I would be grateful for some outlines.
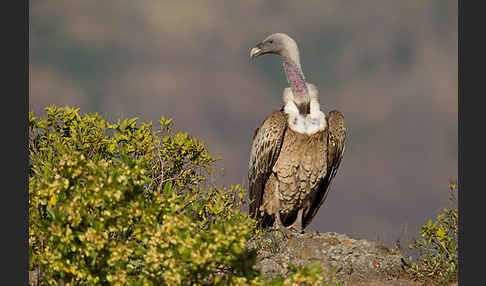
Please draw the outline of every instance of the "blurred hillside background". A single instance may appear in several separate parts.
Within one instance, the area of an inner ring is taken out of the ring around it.
[[[282,106],[281,92],[287,85],[280,61],[276,56],[263,56],[250,63],[248,57],[249,49],[272,32],[285,32],[296,40],[301,52],[301,60],[306,79],[319,87],[322,111],[339,110],[344,114],[348,130],[347,148],[344,159],[327,200],[309,229],[345,233],[352,237],[376,239],[392,244],[399,237],[417,235],[420,226],[444,207],[448,207],[447,180],[457,177],[458,117],[458,28],[457,1],[448,0],[296,1],[94,1],[32,0],[31,4],[30,81],[29,110],[41,115],[46,105],[73,105],[85,112],[98,112],[110,121],[122,117],[140,117],[139,122],[157,121],[162,115],[174,118],[176,129],[188,132],[206,143],[212,155],[223,158],[217,165],[225,169],[216,181],[222,184],[247,184],[247,167],[253,132],[270,112]]]

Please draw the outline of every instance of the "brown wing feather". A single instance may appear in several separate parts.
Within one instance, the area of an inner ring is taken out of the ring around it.
[[[275,111],[269,116],[255,132],[250,156],[248,173],[249,183],[249,192],[250,204],[249,209],[250,215],[256,218],[260,218],[260,212],[258,211],[262,203],[264,188],[266,182],[279,155],[285,132],[287,125],[287,121],[285,115],[280,111]]]
[[[329,192],[329,188],[332,181],[336,174],[344,154],[345,149],[346,129],[344,125],[344,116],[338,111],[333,110],[329,114],[327,121],[329,131],[328,140],[328,150],[327,154],[328,166],[327,172],[325,176],[318,185],[318,193],[303,221],[303,227],[306,227],[310,223],[325,200]]]

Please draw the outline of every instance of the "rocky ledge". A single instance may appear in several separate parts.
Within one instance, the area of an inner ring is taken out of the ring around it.
[[[416,283],[406,278],[405,267],[401,256],[391,251],[389,247],[379,242],[363,239],[354,239],[345,235],[331,232],[325,233],[319,233],[315,231],[307,231],[303,233],[291,233],[287,235],[275,231],[266,231],[259,237],[254,238],[248,241],[248,248],[256,250],[257,254],[257,266],[268,277],[287,276],[290,271],[287,264],[290,263],[296,266],[307,265],[317,261],[322,267],[324,276],[327,281],[334,281],[342,285],[370,285],[374,286],[389,285],[395,286],[402,285],[417,285]]]

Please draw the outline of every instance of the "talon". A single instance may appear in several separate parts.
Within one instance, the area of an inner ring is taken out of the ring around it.
[[[289,228],[289,229],[297,233],[302,234],[304,233],[303,229],[300,229],[296,227],[292,226]]]
[[[284,238],[287,239],[291,237],[292,233],[293,232],[289,229],[285,227],[282,227],[278,229],[283,235]]]

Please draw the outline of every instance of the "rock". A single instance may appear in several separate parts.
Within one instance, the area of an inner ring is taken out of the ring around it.
[[[379,242],[363,239],[353,239],[344,234],[340,234],[332,232],[324,233],[319,233],[315,231],[309,231],[302,233],[293,233],[288,237],[284,237],[281,232],[273,230],[263,231],[261,236],[253,238],[247,244],[248,248],[257,250],[257,262],[255,267],[260,269],[267,277],[284,276],[288,275],[287,262],[297,266],[302,265],[308,265],[316,261],[322,266],[324,278],[331,278],[342,285],[373,285],[377,286],[386,285],[416,285],[416,283],[406,279],[404,270],[400,255],[394,253],[385,245]]]

